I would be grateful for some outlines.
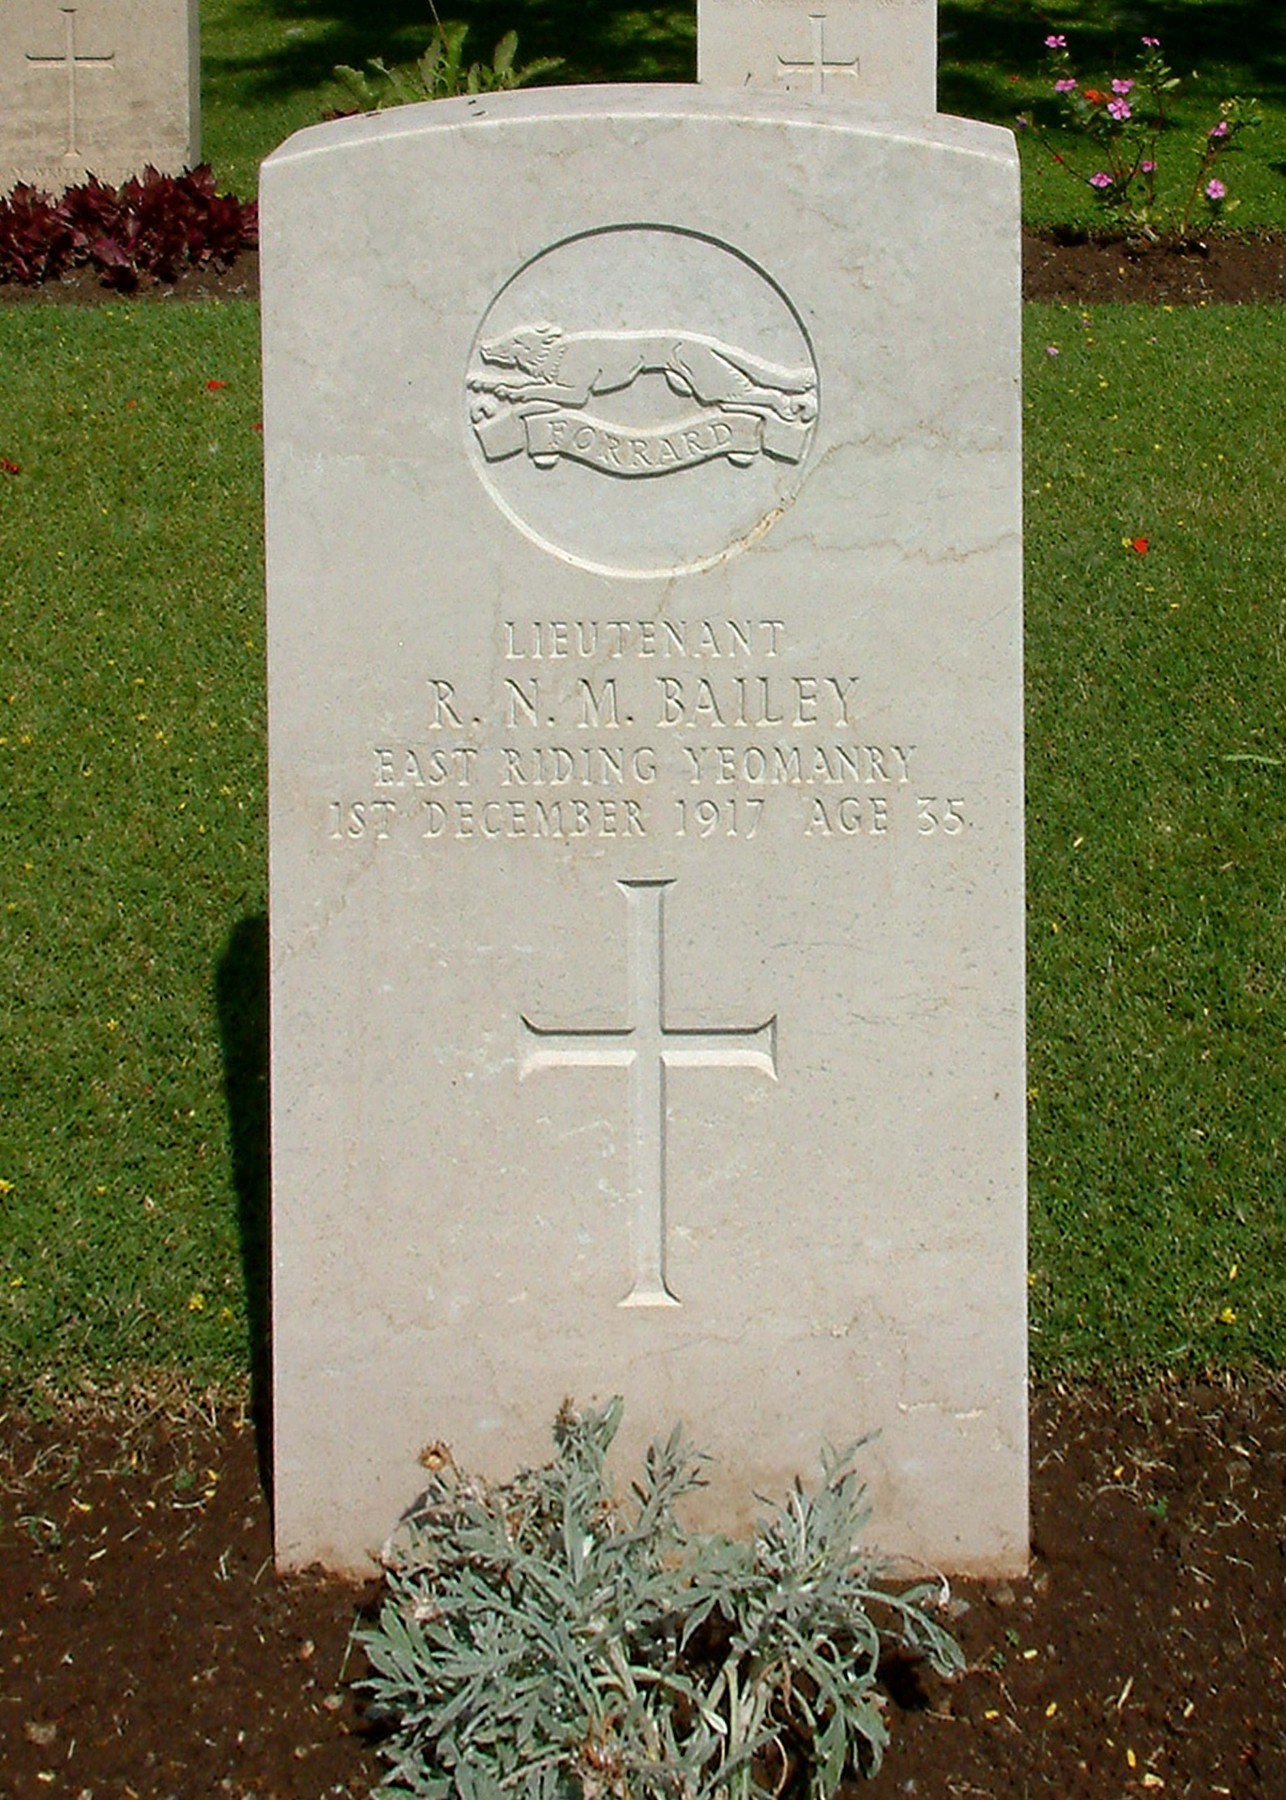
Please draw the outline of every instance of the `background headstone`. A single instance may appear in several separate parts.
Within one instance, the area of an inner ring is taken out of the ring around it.
[[[301,133],[265,164],[262,177],[271,763],[275,1449],[278,1560],[359,1567],[421,1484],[420,1447],[447,1439],[463,1465],[500,1475],[545,1456],[558,1403],[625,1396],[624,1457],[680,1418],[717,1459],[705,1517],[734,1528],[832,1444],[880,1431],[865,1459],[881,1544],[954,1569],[1018,1569],[1027,1556],[1017,166],[1009,133],[960,120],[882,125],[850,105],[650,86],[493,95],[338,122]]]
[[[822,94],[835,99],[874,101],[913,115],[936,112],[937,50],[937,0],[698,0],[698,77],[702,85]]]
[[[199,161],[199,0],[6,0],[0,7],[0,194],[22,181],[56,193],[93,175],[115,183],[151,164],[164,173],[177,173]]]

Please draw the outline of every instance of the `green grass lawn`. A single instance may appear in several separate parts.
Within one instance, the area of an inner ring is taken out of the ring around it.
[[[141,303],[95,310],[37,309],[3,315],[0,454],[21,469],[0,479],[5,682],[0,750],[7,773],[3,878],[0,1207],[0,1374],[15,1391],[176,1370],[194,1382],[242,1383],[262,1318],[264,801],[257,308]],[[1279,309],[1027,308],[1030,1037],[1033,1353],[1038,1374],[1286,1365],[1286,1168],[1280,1074],[1286,1030],[1286,748],[1279,526],[1286,483],[1277,374],[1286,358],[1286,315]]]
[[[46,1366],[64,1375],[175,1362],[205,1378],[242,1367],[247,1331],[220,1027],[220,966],[239,923],[264,910],[263,584],[260,537],[257,308],[134,304],[83,312],[63,307],[6,313],[0,326],[0,432],[18,475],[0,475],[4,689],[0,697],[0,750],[6,773],[0,1080],[4,1238],[0,1370],[25,1380]],[[224,1029],[235,1052],[238,1024],[231,1015]]]
[[[1275,309],[1026,308],[1029,933],[1032,1243],[1037,1368],[1282,1359],[1286,1349],[1286,1124],[1280,1099],[1286,1032],[1286,742],[1281,703],[1286,656],[1279,527],[1286,485],[1279,374],[1286,361],[1286,311]]]
[[[166,1375],[242,1387],[264,1328],[264,691],[257,307],[123,303],[100,309],[43,308],[0,312],[0,462],[0,614],[5,646],[0,722],[6,800],[1,878],[0,1380],[15,1394]],[[1279,405],[1286,325],[1282,309],[1026,308],[1032,1354],[1038,1374],[1286,1366],[1286,1182],[1279,1072],[1286,1043],[1286,737],[1281,722],[1284,638],[1279,539],[1286,477]],[[261,156],[333,101],[332,64],[412,55],[427,36],[420,0],[205,0],[205,147],[228,186],[250,192]],[[1268,5],[1252,0],[1163,0],[1130,26],[1163,35],[1177,67],[1200,62],[1191,119],[1228,91],[1258,92],[1270,119],[1245,161],[1245,224],[1282,224],[1286,66]],[[564,54],[568,79],[692,78],[693,7],[454,0],[449,12],[473,20],[478,55],[513,23],[526,56]],[[1025,0],[940,0],[943,107],[1004,119],[1030,102],[1046,29],[1083,34],[1089,63],[1111,56],[1107,0],[1037,14]],[[1029,169],[1028,215],[1069,220],[1070,204]]]

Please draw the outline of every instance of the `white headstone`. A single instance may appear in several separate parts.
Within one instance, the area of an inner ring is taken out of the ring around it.
[[[625,1457],[680,1418],[717,1459],[705,1516],[734,1528],[833,1443],[880,1431],[865,1459],[882,1544],[954,1569],[1019,1569],[1027,1555],[1017,167],[1009,133],[957,120],[880,127],[852,106],[679,87],[516,93],[405,109],[305,130],[267,161],[262,176],[270,669],[276,1531],[280,1563],[360,1567],[420,1486],[419,1448],[445,1438],[463,1465],[498,1475],[544,1457],[560,1400],[625,1396]]]
[[[21,181],[57,193],[91,175],[116,183],[150,165],[165,173],[177,173],[199,161],[199,0],[4,0],[0,8],[0,194]]]
[[[703,85],[728,88],[750,88],[878,102],[900,112],[925,115],[936,112],[937,50],[937,0],[698,0],[698,78]]]

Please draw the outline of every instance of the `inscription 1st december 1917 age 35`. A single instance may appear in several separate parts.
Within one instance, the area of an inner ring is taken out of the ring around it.
[[[494,680],[474,690],[447,670],[424,673],[421,710],[400,736],[371,740],[355,763],[352,789],[328,798],[325,829],[336,843],[418,838],[427,845],[463,842],[752,838],[779,823],[805,840],[957,837],[967,827],[967,802],[925,746],[863,724],[863,673],[846,664],[810,667],[793,654],[784,620],[766,617],[688,619],[606,617],[503,621]]]

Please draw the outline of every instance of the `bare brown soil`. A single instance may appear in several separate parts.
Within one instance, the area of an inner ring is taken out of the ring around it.
[[[105,285],[96,270],[87,264],[70,270],[59,278],[30,286],[0,280],[0,305],[119,305],[122,299],[139,298],[167,302],[207,299],[258,298],[259,288],[259,252],[242,250],[230,265],[187,270],[173,284],[144,279],[133,294]]]
[[[1213,236],[1207,241],[1165,244],[1138,251],[1121,242],[1086,238],[1062,238],[1025,233],[1023,241],[1023,290],[1025,299],[1082,303],[1229,304],[1286,300],[1286,238],[1270,234],[1252,237]],[[228,268],[188,272],[172,285],[149,284],[139,289],[140,296],[168,300],[258,297],[258,254],[244,251]],[[0,282],[0,304],[118,304],[121,293],[102,286],[94,270],[81,268],[56,281],[30,288]]]
[[[879,1776],[851,1790],[850,1800],[918,1796],[924,1800],[1117,1800],[1130,1795],[1280,1800],[1286,1793],[1286,1386],[1171,1387],[1128,1402],[1091,1390],[1044,1391],[1033,1403],[1033,1566],[1026,1580],[956,1589],[951,1610],[970,1668],[953,1683],[898,1665],[887,1676],[892,1746]],[[382,1767],[349,1682],[362,1667],[347,1641],[357,1610],[377,1591],[312,1577],[280,1580],[271,1567],[269,1518],[253,1429],[243,1418],[173,1421],[161,1413],[98,1413],[49,1423],[0,1418],[0,1796],[12,1800],[48,1795],[74,1800],[347,1800],[368,1794]]]
[[[1286,239],[1271,235],[1243,238],[1227,236],[1135,249],[1119,241],[1095,239],[1063,239],[1023,233],[1023,298],[1089,304],[1116,302],[1143,304],[1234,304],[1286,300]]]

